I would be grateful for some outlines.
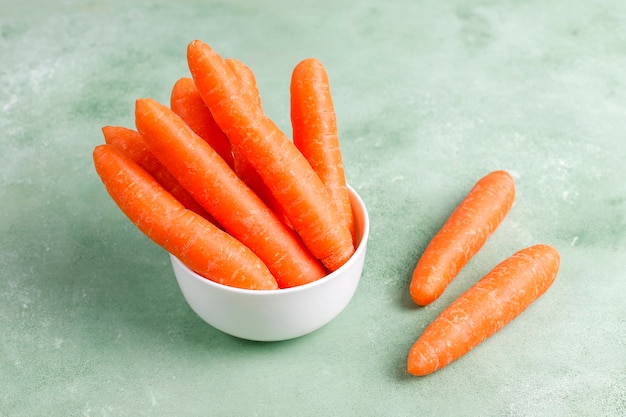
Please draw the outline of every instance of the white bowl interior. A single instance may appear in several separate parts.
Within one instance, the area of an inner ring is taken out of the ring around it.
[[[369,234],[369,217],[365,206],[359,195],[349,186],[350,197],[354,216],[357,248],[353,256],[341,267],[325,277],[314,282],[293,288],[265,291],[240,289],[219,284],[207,279],[192,271],[174,256],[170,255],[173,268],[179,286],[186,300],[195,313],[210,325],[228,334],[245,339],[260,341],[276,341],[294,338],[313,332],[331,321],[348,305],[356,290],[362,273]]]

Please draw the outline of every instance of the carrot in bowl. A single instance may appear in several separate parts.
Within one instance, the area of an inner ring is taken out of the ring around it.
[[[303,155],[248,94],[242,94],[241,82],[226,61],[206,43],[196,40],[188,44],[187,53],[188,66],[199,92],[218,124],[230,139],[232,145],[237,147],[263,179],[283,209],[292,225],[310,251],[332,272],[345,263],[354,252],[351,234],[343,221],[328,191]]]
[[[416,376],[424,376],[444,367],[462,356],[506,325],[519,315],[551,286],[557,275],[560,263],[560,256],[556,249],[548,245],[540,244],[521,250],[499,264],[490,272],[451,304],[429,325],[411,348],[408,356],[407,367],[409,373]]]
[[[168,108],[154,100],[145,98],[136,100],[135,122],[138,130],[155,156],[167,167],[174,176],[189,192],[219,223],[228,232],[247,246],[263,260],[282,288],[295,286],[314,281],[326,275],[326,271],[318,260],[314,258],[293,230],[287,227],[235,173],[210,145],[198,136],[181,118]]]
[[[354,237],[354,222],[346,180],[340,147],[335,110],[332,98],[328,76],[322,63],[314,58],[307,58],[298,63],[292,73],[290,88],[291,102],[291,117],[294,143],[311,165],[329,191],[331,196],[353,237]]]
[[[206,278],[222,284],[241,288],[265,290],[278,289],[276,281],[266,266],[251,250],[231,236],[218,228],[201,216],[186,208],[160,185],[156,180],[137,164],[122,154],[118,149],[107,143],[95,147],[93,157],[96,170],[111,197],[126,216],[145,234],[153,241],[178,258],[190,268]]]
[[[290,227],[292,227],[282,208],[261,177],[238,148],[237,146],[231,146],[233,157],[233,168],[237,175],[285,222]],[[226,61],[240,81],[242,86],[242,94],[248,94],[260,108],[261,105],[261,97],[256,82],[256,77],[249,67],[239,60],[231,58],[227,58]]]
[[[184,120],[191,128],[194,132],[210,144],[213,149],[232,167],[233,163],[233,158],[228,139],[216,123],[211,113],[202,100],[192,79],[188,77],[182,77],[176,81],[172,89],[170,97],[170,108]]]
[[[413,272],[410,287],[410,294],[415,303],[421,306],[428,305],[439,297],[448,285],[468,262],[479,250],[493,233],[509,211],[513,204],[515,196],[515,190],[514,181],[510,174],[501,170],[491,172],[479,180],[468,194],[429,243],[420,258]]]
[[[256,80],[256,78],[252,70],[240,60],[232,58],[228,58],[224,61],[229,65],[233,72],[239,79],[242,86],[242,90],[244,94],[249,94],[255,104],[261,107],[262,105],[260,93]]]
[[[102,130],[104,137],[106,143],[115,147],[127,157],[139,165],[151,175],[171,194],[187,208],[204,217],[216,225],[218,224],[212,217],[180,184],[167,169],[158,160],[150,151],[139,133],[132,129],[120,126],[104,126]]]

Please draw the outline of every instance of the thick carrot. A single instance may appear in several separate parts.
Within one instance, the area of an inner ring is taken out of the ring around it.
[[[171,194],[187,208],[204,217],[217,226],[217,222],[213,218],[180,184],[167,169],[158,160],[150,151],[139,133],[135,130],[120,126],[104,126],[102,130],[104,137],[106,143],[115,147],[127,157],[139,165],[151,175]]]
[[[247,246],[264,261],[281,287],[290,287],[314,281],[326,275],[324,268],[310,253],[294,231],[287,227],[234,172],[226,163],[208,144],[192,131],[188,125],[170,109],[151,99],[138,99],[136,103],[135,122],[138,130],[154,154],[190,193],[219,223],[228,232]]]
[[[447,220],[439,232],[435,235],[422,254],[413,272],[410,287],[410,293],[415,303],[424,306],[436,300],[463,267],[479,250],[493,233],[509,211],[514,202],[515,194],[514,179],[505,171],[493,171],[479,180],[468,194]]]
[[[125,215],[145,234],[153,241],[178,258],[190,268],[206,278],[223,284],[241,288],[254,289],[278,289],[277,283],[263,262],[244,245],[194,212],[187,209],[161,186],[156,180],[137,164],[125,156],[112,145],[103,144],[95,147],[93,157],[96,170],[110,195]]]
[[[331,271],[342,265],[355,253],[350,232],[345,225],[328,191],[304,157],[287,137],[249,96],[241,93],[241,82],[223,58],[204,42],[197,40],[188,44],[187,55],[188,65],[199,92],[219,125],[229,138],[232,144],[238,148],[266,183],[287,215],[292,225],[312,253]]]
[[[270,208],[290,227],[292,227],[281,206],[261,177],[258,173],[242,153],[237,146],[232,145],[233,163],[233,168],[235,172]],[[261,107],[261,97],[256,82],[256,77],[250,68],[242,62],[229,57],[226,61],[240,81],[242,85],[242,94],[249,94],[258,106]]]
[[[353,237],[354,237],[354,222],[346,180],[340,147],[336,116],[327,73],[322,63],[314,58],[307,58],[298,63],[293,70],[290,87],[291,101],[291,118],[294,143],[311,165],[329,191],[337,207]]]
[[[184,120],[191,128],[194,132],[210,144],[213,149],[232,167],[233,163],[233,157],[231,153],[230,144],[227,137],[216,123],[210,111],[204,103],[192,79],[188,77],[182,77],[176,81],[172,89],[170,97],[170,108]]]
[[[560,261],[559,252],[549,245],[535,245],[518,252],[499,264],[490,272],[451,304],[428,326],[410,350],[408,357],[408,372],[413,375],[420,376],[429,374],[447,365],[462,356],[506,325],[520,314],[552,285],[558,272]]]

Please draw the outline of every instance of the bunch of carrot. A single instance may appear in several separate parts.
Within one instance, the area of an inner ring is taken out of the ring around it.
[[[250,289],[274,289],[292,287],[315,281],[342,266],[354,253],[354,223],[340,150],[335,114],[327,74],[322,64],[315,58],[304,59],[293,70],[290,89],[293,141],[264,113],[253,72],[242,61],[225,59],[204,42],[195,39],[187,46],[187,63],[192,77],[182,77],[173,84],[169,106],[148,98],[137,99],[135,105],[135,129],[118,126],[106,126],[102,129],[106,143],[96,146],[93,153],[95,168],[111,197],[130,220],[151,239],[205,278],[227,285]]]
[[[555,279],[559,268],[560,258],[558,251],[550,245],[539,244],[521,250],[497,265],[491,271],[444,310],[424,331],[411,348],[408,357],[408,373],[418,376],[427,375],[458,359],[513,320],[549,288]],[[425,306],[436,300],[464,266],[479,250],[493,233],[512,207],[515,196],[514,179],[505,171],[494,171],[480,179],[452,214],[427,246],[414,269],[410,285],[410,294],[416,305]]]
[[[339,145],[336,119],[327,75],[320,61],[311,58],[301,61],[293,70],[290,88],[293,140],[289,139],[264,112],[253,72],[239,60],[223,58],[203,41],[195,40],[187,46],[187,62],[192,77],[182,77],[173,84],[169,107],[145,97],[135,101],[135,129],[109,125],[102,128],[106,144],[96,146],[93,153],[95,168],[111,197],[131,221],[151,239],[206,279],[241,288],[265,290],[292,287],[315,281],[344,264],[354,254],[354,223]],[[548,289],[557,276],[560,260],[559,253],[549,245],[535,245],[517,252],[496,267],[450,305],[425,330],[408,353],[408,373],[424,376],[451,363],[506,325]],[[515,189],[512,177],[506,171],[494,171],[479,180],[425,249],[414,270],[409,291],[416,304],[423,306],[433,303],[494,232],[513,205]]]

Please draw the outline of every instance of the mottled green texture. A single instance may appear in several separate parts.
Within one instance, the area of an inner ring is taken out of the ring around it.
[[[615,1],[578,2],[556,1],[305,1],[294,7],[288,0],[216,2],[33,1],[28,0],[0,6],[0,334],[0,415],[15,416],[256,416],[464,416],[613,416],[626,414],[626,90],[626,3]],[[166,103],[175,79],[188,75],[184,58],[188,41],[202,38],[225,55],[241,59],[256,72],[266,111],[289,133],[288,83],[292,67],[302,58],[314,55],[326,65],[333,89],[348,179],[369,206],[372,227],[363,280],[351,304],[335,321],[312,335],[282,343],[252,343],[229,337],[206,325],[185,305],[164,252],[137,231],[113,204],[92,169],[91,149],[103,140],[99,128],[106,124],[133,126],[134,99],[147,96]],[[459,294],[511,253],[535,243],[550,243],[562,252],[562,268],[554,286],[508,327],[447,368],[423,379],[406,375],[406,353],[428,323]],[[411,304],[408,292],[410,273],[425,245],[476,180],[492,169],[508,169],[516,179],[518,193],[515,205],[499,229],[436,303],[421,309]]]

